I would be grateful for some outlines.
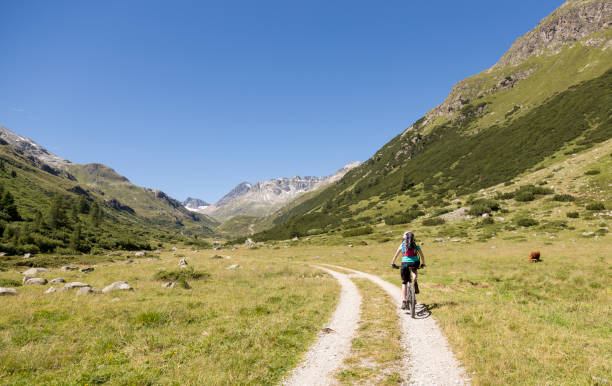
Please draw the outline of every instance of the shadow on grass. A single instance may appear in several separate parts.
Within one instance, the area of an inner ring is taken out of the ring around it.
[[[432,315],[432,311],[438,308],[445,307],[453,307],[457,305],[457,303],[453,301],[449,301],[447,302],[427,304],[417,304],[416,314],[415,319],[424,319],[428,318]]]

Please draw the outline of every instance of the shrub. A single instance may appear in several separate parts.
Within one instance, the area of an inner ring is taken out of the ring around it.
[[[511,199],[515,197],[515,193],[513,192],[506,192],[504,193],[498,192],[495,197],[496,199],[505,200]]]
[[[575,197],[569,194],[558,194],[553,197],[553,201],[566,202],[568,202],[575,201]]]
[[[605,208],[604,204],[599,202],[600,203],[591,203],[586,205],[586,209],[588,210],[595,211],[601,210],[605,210]]]
[[[394,214],[390,216],[384,217],[384,220],[387,225],[393,225],[404,224],[408,223],[421,216],[425,214],[423,211],[413,208],[406,211]]]
[[[0,287],[18,287],[22,285],[22,284],[20,281],[12,279],[4,278],[0,278]]]
[[[516,221],[517,225],[520,226],[525,227],[529,227],[533,226],[538,225],[538,221],[534,219],[530,218],[521,218],[517,220]]]
[[[532,201],[535,199],[535,195],[530,191],[520,191],[515,194],[515,199],[516,201],[525,202]]]
[[[470,209],[469,214],[475,216],[480,216],[485,213],[490,213],[493,211],[499,211],[500,207],[497,201],[489,199],[478,199],[474,200]]]
[[[592,169],[587,171],[586,170],[585,175],[595,175],[600,174],[600,170],[596,169]]]
[[[579,217],[579,213],[575,211],[571,212],[566,213],[566,216],[569,218],[577,218]]]
[[[366,227],[355,228],[342,232],[342,236],[345,237],[349,237],[363,235],[369,234],[373,233],[373,228],[369,226],[364,226]]]
[[[209,278],[211,274],[205,273],[207,272],[196,271],[191,267],[182,269],[169,271],[158,271],[154,276],[154,280],[169,281],[173,281],[177,282],[183,286],[184,288],[189,289],[190,287],[186,280],[204,280]]]
[[[435,226],[444,224],[446,221],[442,218],[438,217],[434,217],[432,218],[428,218],[423,220],[422,223],[425,226]]]
[[[492,217],[488,217],[484,219],[481,222],[482,225],[490,225],[495,223],[494,219]]]

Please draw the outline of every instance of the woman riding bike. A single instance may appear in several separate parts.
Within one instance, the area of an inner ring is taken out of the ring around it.
[[[403,236],[403,241],[398,248],[390,265],[394,268],[400,268],[395,263],[396,260],[400,253],[402,253],[402,262],[400,271],[402,280],[402,292],[403,296],[402,309],[408,309],[407,292],[407,283],[409,283],[411,279],[411,273],[414,273],[415,283],[415,294],[419,293],[417,278],[417,269],[425,267],[424,255],[419,245],[415,241],[414,234],[408,230]]]

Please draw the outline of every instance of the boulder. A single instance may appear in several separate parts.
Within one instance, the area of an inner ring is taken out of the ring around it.
[[[237,268],[240,266],[237,264],[233,264],[225,268],[228,270],[232,270]]]
[[[49,272],[47,269],[43,268],[31,268],[21,273],[24,275],[36,275],[40,273],[44,273]]]
[[[172,247],[172,251],[177,251],[178,250],[177,247]]]
[[[299,239],[297,236],[293,238],[292,237],[292,241],[298,241]]]
[[[30,258],[34,257],[34,254],[30,253],[25,253],[23,257],[26,258]]]
[[[483,213],[481,217],[485,219],[490,217],[490,214],[488,213]]]
[[[146,256],[146,252],[140,251],[141,252],[137,252],[133,255],[136,257],[144,257]]]
[[[94,271],[94,267],[86,267],[88,268],[84,268],[80,269],[80,272],[85,273],[89,273],[93,271]]]
[[[179,265],[180,266],[184,266],[188,265],[186,258],[182,258],[181,260],[180,258]]]
[[[62,288],[65,290],[69,290],[75,288],[91,287],[90,285],[85,283],[79,282],[70,282],[72,283],[68,283]]]
[[[443,238],[437,238],[433,241],[436,242],[441,242],[441,243],[445,242],[445,239]]]
[[[0,252],[0,257],[7,256],[7,253],[5,252]]]
[[[582,236],[588,237],[596,235],[595,234],[595,232],[590,231],[588,232],[584,232],[583,231]]]
[[[23,284],[32,285],[45,285],[48,283],[46,279],[42,278],[31,277],[25,276],[23,279]]]
[[[350,244],[347,246],[351,248],[354,246],[351,244]]]
[[[132,264],[135,262],[132,260],[128,260],[124,263],[127,264]]]
[[[162,288],[173,288],[175,287],[177,283],[175,282],[167,282],[163,284],[162,283]]]
[[[90,287],[81,287],[83,288],[79,288],[79,290],[75,293],[78,295],[85,295],[89,294],[94,293],[93,289]]]
[[[156,253],[161,253],[161,250],[157,249],[152,252]]]
[[[0,287],[0,296],[17,295],[18,293],[17,289],[11,288]]]
[[[367,246],[369,244],[365,241],[361,241],[360,244],[364,246]]]
[[[450,240],[452,241],[450,242],[461,242],[461,239],[456,238],[454,238]]]
[[[55,278],[50,281],[50,284],[59,284],[67,282],[62,278]]]
[[[64,271],[74,271],[78,269],[75,267],[68,266],[64,266],[59,270]]]
[[[122,281],[118,281],[111,284],[102,289],[102,293],[106,293],[114,291],[129,291],[134,289],[126,282]]]
[[[55,293],[57,291],[52,285],[51,287],[47,289],[44,293],[46,294]]]

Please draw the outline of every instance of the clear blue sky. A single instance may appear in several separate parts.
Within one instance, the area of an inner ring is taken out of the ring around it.
[[[109,165],[138,185],[160,189],[181,200],[191,195],[213,202],[240,182],[296,175],[328,175],[352,160],[366,160],[379,148],[445,98],[455,82],[492,66],[517,38],[562,4],[563,0],[385,1],[328,0],[160,1],[152,0],[56,1],[2,0],[0,6],[0,124],[37,142],[61,156],[79,163],[99,162]]]

